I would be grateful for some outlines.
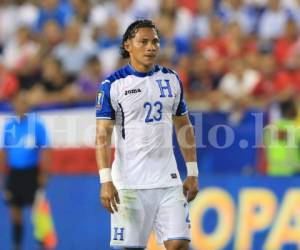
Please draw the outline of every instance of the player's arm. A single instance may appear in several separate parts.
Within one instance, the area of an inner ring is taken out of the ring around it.
[[[187,166],[187,177],[183,184],[184,193],[188,201],[192,201],[196,196],[198,192],[198,169],[196,155],[196,146],[194,132],[193,127],[191,123],[187,114],[180,116],[174,116],[173,119],[176,134],[179,145]]]
[[[114,123],[114,120],[98,119],[96,123],[96,159],[100,177],[101,187],[100,197],[102,205],[106,208],[109,212],[114,213],[114,211],[117,211],[117,204],[115,203],[120,203],[118,193],[112,181],[111,170],[111,140]]]
[[[46,184],[48,179],[48,175],[51,164],[51,158],[52,160],[51,153],[51,149],[49,148],[45,148],[41,149],[41,154],[39,163],[40,167],[40,170],[38,182],[40,187],[44,187]]]

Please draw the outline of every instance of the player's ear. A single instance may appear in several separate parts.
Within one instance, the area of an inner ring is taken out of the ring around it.
[[[131,45],[129,41],[130,40],[128,40],[124,42],[124,47],[126,51],[130,53],[131,49]]]

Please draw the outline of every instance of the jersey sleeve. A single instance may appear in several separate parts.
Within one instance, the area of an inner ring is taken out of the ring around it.
[[[188,111],[185,99],[184,100],[183,89],[182,83],[178,76],[176,74],[176,76],[178,83],[179,88],[177,94],[175,98],[175,102],[173,108],[173,115],[178,116],[182,116],[188,113]]]
[[[103,82],[102,82],[100,86],[99,90],[97,94],[96,101],[96,119],[104,119],[115,120],[115,111],[112,105],[111,92],[111,83],[107,80]]]

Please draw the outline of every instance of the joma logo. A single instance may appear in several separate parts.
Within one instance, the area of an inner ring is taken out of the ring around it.
[[[139,93],[141,92],[141,89],[139,88],[137,89],[125,90],[125,95]]]

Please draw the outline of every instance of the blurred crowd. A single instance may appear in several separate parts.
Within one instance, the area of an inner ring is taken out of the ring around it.
[[[34,105],[54,103],[70,103],[84,101],[94,101],[99,82],[109,74],[125,63],[119,56],[119,46],[125,29],[134,19],[147,18],[154,20],[160,30],[161,52],[158,59],[160,64],[173,68],[178,72],[182,80],[188,101],[208,110],[234,110],[241,111],[251,106],[265,106],[289,97],[298,98],[300,94],[300,0],[120,0],[1,0],[0,5],[0,100],[6,101],[16,89],[30,90],[30,102]]]

